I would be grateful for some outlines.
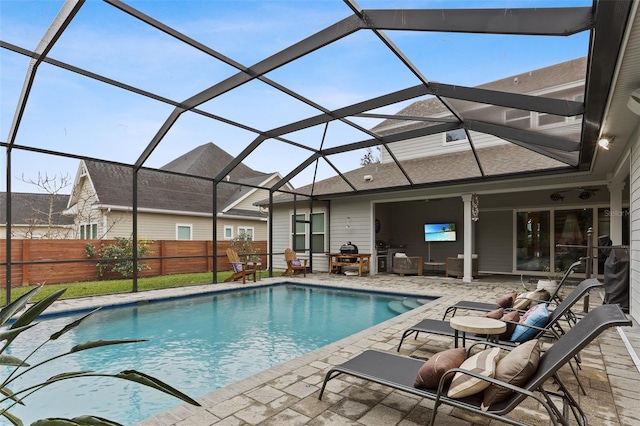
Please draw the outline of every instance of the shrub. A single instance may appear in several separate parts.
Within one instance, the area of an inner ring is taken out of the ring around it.
[[[97,258],[102,259],[96,263],[98,271],[98,276],[101,277],[110,272],[116,272],[127,278],[133,276],[133,242],[132,238],[116,237],[115,242],[107,245],[100,243],[100,248],[96,250],[92,243],[87,243],[85,249],[86,256],[90,258]],[[154,254],[149,249],[150,240],[138,240],[137,255],[139,259],[149,254]],[[147,269],[151,269],[148,265],[139,261],[137,263],[137,272]]]
[[[244,233],[242,233],[234,238],[230,240],[230,246],[238,255],[241,260],[247,262],[260,262],[261,260],[259,256],[260,252],[260,248],[253,247],[253,242],[252,237]]]

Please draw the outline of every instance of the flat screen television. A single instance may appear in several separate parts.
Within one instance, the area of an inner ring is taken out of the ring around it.
[[[428,223],[424,224],[424,242],[449,241],[456,241],[456,224],[453,222],[444,222],[442,223]]]

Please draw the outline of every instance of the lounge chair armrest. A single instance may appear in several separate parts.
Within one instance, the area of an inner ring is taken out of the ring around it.
[[[447,394],[443,394],[444,385],[448,382],[452,374],[461,373],[490,383],[510,390],[514,392],[520,393],[544,403],[544,399],[538,396],[534,393],[528,390],[494,378],[489,377],[467,370],[460,368],[453,368],[444,373],[440,380],[437,391],[436,398],[436,402]]]
[[[488,347],[497,347],[503,350],[509,351],[513,350],[516,346],[506,345],[500,343],[487,340],[482,340],[484,341],[479,341],[474,343],[467,349],[467,353],[466,357],[468,358],[470,356],[471,352],[476,346],[483,345],[485,349]]]

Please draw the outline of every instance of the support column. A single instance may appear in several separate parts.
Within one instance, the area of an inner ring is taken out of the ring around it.
[[[473,249],[472,245],[473,239],[473,224],[471,210],[471,204],[472,194],[463,194],[462,198],[464,205],[464,249],[463,253],[464,257],[464,269],[463,282],[472,282],[472,257]]]
[[[609,212],[610,222],[610,229],[609,236],[611,239],[613,245],[622,245],[622,216],[623,212],[622,207],[622,192],[624,188],[624,182],[611,182],[607,185],[610,195],[610,208]]]

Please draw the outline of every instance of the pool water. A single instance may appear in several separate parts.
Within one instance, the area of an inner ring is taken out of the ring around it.
[[[102,373],[114,373],[127,369],[133,369],[155,376],[194,398],[198,397],[382,322],[398,314],[388,307],[390,302],[404,299],[404,295],[359,292],[309,286],[277,285],[273,286],[205,295],[102,310],[87,319],[81,326],[45,347],[50,356],[66,351],[73,345],[90,340],[131,338],[148,339],[147,342],[95,349],[70,356],[43,367],[38,376],[41,380],[61,372],[92,370]],[[12,413],[21,418],[25,424],[44,417],[69,417],[91,414],[129,425],[181,404],[179,400],[139,385],[115,379],[83,378],[54,384],[25,400],[26,406],[12,408]],[[23,356],[69,321],[71,317],[55,317],[43,321],[12,344],[13,355]],[[14,392],[35,381],[26,377],[10,387]],[[46,357],[39,350],[29,364]]]

